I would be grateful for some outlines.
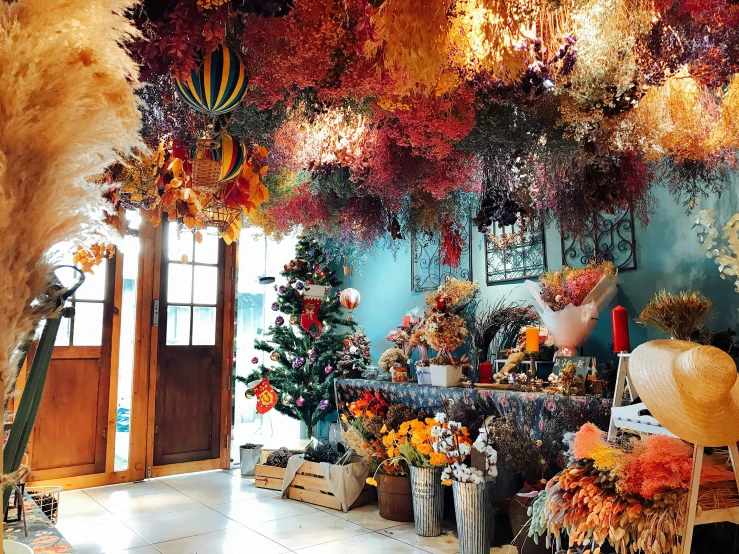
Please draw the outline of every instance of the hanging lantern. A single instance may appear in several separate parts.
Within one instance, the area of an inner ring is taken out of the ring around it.
[[[360,305],[360,293],[356,289],[348,288],[343,290],[340,297],[340,301],[343,307],[349,310],[352,310]]]
[[[175,87],[183,101],[195,110],[214,116],[227,113],[235,109],[245,94],[247,85],[246,69],[236,51],[223,44],[204,57],[198,69],[190,71],[190,77],[185,81],[175,80]]]
[[[246,148],[244,144],[238,137],[225,132],[214,138],[219,145],[214,153],[216,160],[220,162],[220,168],[219,181],[228,181],[237,177],[240,173],[245,161],[246,155]]]
[[[202,207],[202,212],[206,227],[211,227],[216,229],[222,234],[241,217],[242,212],[240,208],[236,208],[226,205],[221,194],[213,194]]]

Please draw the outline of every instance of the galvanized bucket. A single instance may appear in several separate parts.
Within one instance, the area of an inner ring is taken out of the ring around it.
[[[487,512],[491,511],[486,502],[488,495],[485,484],[464,483],[455,481],[452,483],[454,499],[460,554],[489,554],[490,548],[490,539],[488,527],[488,517]]]
[[[443,515],[444,493],[440,480],[442,468],[421,468],[410,466],[410,472],[415,528],[416,535],[427,537],[433,537],[441,535],[441,524]]]

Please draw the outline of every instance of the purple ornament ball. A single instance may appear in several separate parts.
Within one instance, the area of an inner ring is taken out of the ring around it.
[[[277,311],[278,309],[278,305],[275,301],[275,303],[272,303],[271,308],[273,311]]]
[[[296,401],[296,405],[300,406],[304,406],[303,405],[305,401],[303,397],[301,395]]]
[[[297,281],[294,286],[296,290],[300,291],[304,289],[305,288],[305,284],[301,281]]]
[[[287,290],[287,288],[283,285],[281,285],[278,290],[278,291],[280,294],[284,294]]]
[[[255,356],[251,360],[252,364],[256,364],[255,365],[259,363],[259,358]]]
[[[321,410],[325,410],[328,408],[329,404],[329,400],[325,399],[324,399],[320,401],[319,406]]]
[[[325,372],[327,375],[332,373],[334,368],[330,365],[327,365],[325,368]]]
[[[275,324],[278,326],[282,326],[284,323],[284,319],[282,316],[278,316],[275,320]]]
[[[314,352],[312,352],[309,356],[309,360],[312,362],[314,362],[317,358],[318,357],[316,353]]]

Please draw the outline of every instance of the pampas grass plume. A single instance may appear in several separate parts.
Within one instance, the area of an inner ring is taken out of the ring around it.
[[[7,393],[14,386],[18,344],[29,337],[38,322],[47,315],[32,307],[32,301],[46,292],[52,265],[60,261],[61,253],[54,248],[64,244],[70,248],[101,230],[106,185],[92,183],[90,178],[136,147],[144,147],[139,138],[141,121],[134,89],[138,84],[138,69],[122,44],[139,34],[124,13],[136,3],[131,0],[20,0],[14,3],[0,2],[0,175],[0,329],[0,367]]]

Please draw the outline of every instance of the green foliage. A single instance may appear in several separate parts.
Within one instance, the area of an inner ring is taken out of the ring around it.
[[[275,409],[288,416],[304,422],[310,429],[336,407],[333,386],[338,354],[343,349],[343,341],[357,325],[345,317],[336,288],[341,284],[335,272],[330,270],[326,256],[314,238],[305,236],[299,239],[296,249],[296,259],[286,265],[281,274],[286,282],[274,284],[278,293],[277,308],[285,320],[283,325],[274,324],[269,328],[267,341],[255,340],[255,348],[271,354],[276,353],[277,360],[269,359],[256,371],[241,381],[246,382],[267,376],[280,397]],[[332,287],[325,294],[318,313],[318,319],[323,323],[323,333],[315,339],[299,324],[303,300],[302,292],[293,286],[299,281]],[[296,370],[292,365],[298,357],[305,358],[305,364]],[[321,400],[328,400],[328,407],[321,409]],[[298,406],[296,402],[302,396],[304,405]],[[327,365],[335,369],[330,373],[326,373]],[[290,324],[291,315],[297,324]],[[315,356],[315,360],[310,360],[311,351]]]

